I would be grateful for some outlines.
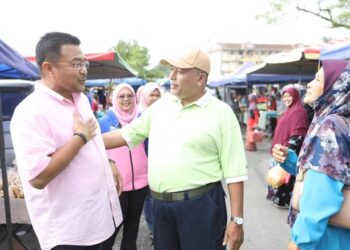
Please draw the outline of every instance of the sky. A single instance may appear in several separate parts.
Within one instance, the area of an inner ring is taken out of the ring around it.
[[[151,56],[151,65],[156,65],[160,59],[186,46],[198,46],[206,50],[212,45],[218,42],[239,43],[243,42],[262,43],[301,43],[308,44],[320,42],[322,37],[349,38],[350,32],[343,29],[329,29],[327,23],[318,18],[305,14],[300,13],[285,19],[277,25],[268,25],[264,20],[257,20],[255,15],[269,9],[266,0],[124,0],[58,0],[54,1],[44,0],[9,0],[1,2],[0,28],[0,38],[24,56],[31,56],[35,54],[35,46],[41,36],[50,31],[57,31],[70,33],[77,36],[81,41],[81,47],[84,53],[98,53],[105,52],[117,44],[119,40],[136,40],[142,46],[148,48]]]

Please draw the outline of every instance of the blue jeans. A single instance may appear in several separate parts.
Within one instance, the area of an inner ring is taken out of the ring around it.
[[[145,218],[149,231],[153,233],[153,205],[151,197],[150,190],[148,190],[148,191],[145,198],[143,211],[144,213]]]
[[[153,205],[155,250],[159,250],[221,250],[227,249],[222,245],[227,222],[227,215],[225,201],[225,195],[220,182],[211,189],[205,193],[183,201],[166,201],[158,200],[152,197]]]

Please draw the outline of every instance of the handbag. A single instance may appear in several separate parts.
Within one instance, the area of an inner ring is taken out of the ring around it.
[[[274,188],[277,188],[286,183],[286,181],[290,175],[281,167],[277,164],[268,170],[266,177],[266,180],[267,184]]]
[[[343,202],[341,208],[338,213],[337,213],[330,218],[328,222],[330,225],[342,228],[349,229],[350,229],[350,186],[346,185],[343,189],[342,192],[344,197]],[[298,211],[300,211],[300,206],[299,206],[304,184],[304,179],[307,172],[307,170],[305,169],[300,169],[296,177],[296,179],[293,191],[292,202],[292,207]]]
[[[253,133],[253,141],[256,142],[262,142],[264,138],[264,136],[263,132],[262,132],[258,130],[254,130]]]

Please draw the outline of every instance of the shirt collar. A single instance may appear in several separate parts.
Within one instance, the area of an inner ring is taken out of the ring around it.
[[[209,101],[211,96],[208,90],[205,90],[205,94],[193,103],[194,104],[199,106],[200,107],[204,107]]]
[[[203,107],[210,101],[211,95],[207,89],[206,90],[204,95],[192,103],[189,104],[183,107],[183,108],[191,106],[196,105],[200,107]],[[171,101],[178,102],[182,107],[181,100],[179,98],[171,94],[169,94],[169,97]]]
[[[35,90],[38,91],[44,92],[44,93],[49,95],[53,98],[61,102],[67,102],[72,103],[72,101],[64,97],[51,89],[44,84],[42,80],[40,80],[35,83]],[[78,102],[80,98],[81,94],[82,93],[72,93],[72,95],[74,102]]]

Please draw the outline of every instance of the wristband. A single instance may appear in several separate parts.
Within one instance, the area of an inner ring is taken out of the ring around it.
[[[76,135],[80,137],[84,142],[85,145],[88,141],[88,140],[85,134],[81,133],[74,133],[74,136],[76,136]]]

